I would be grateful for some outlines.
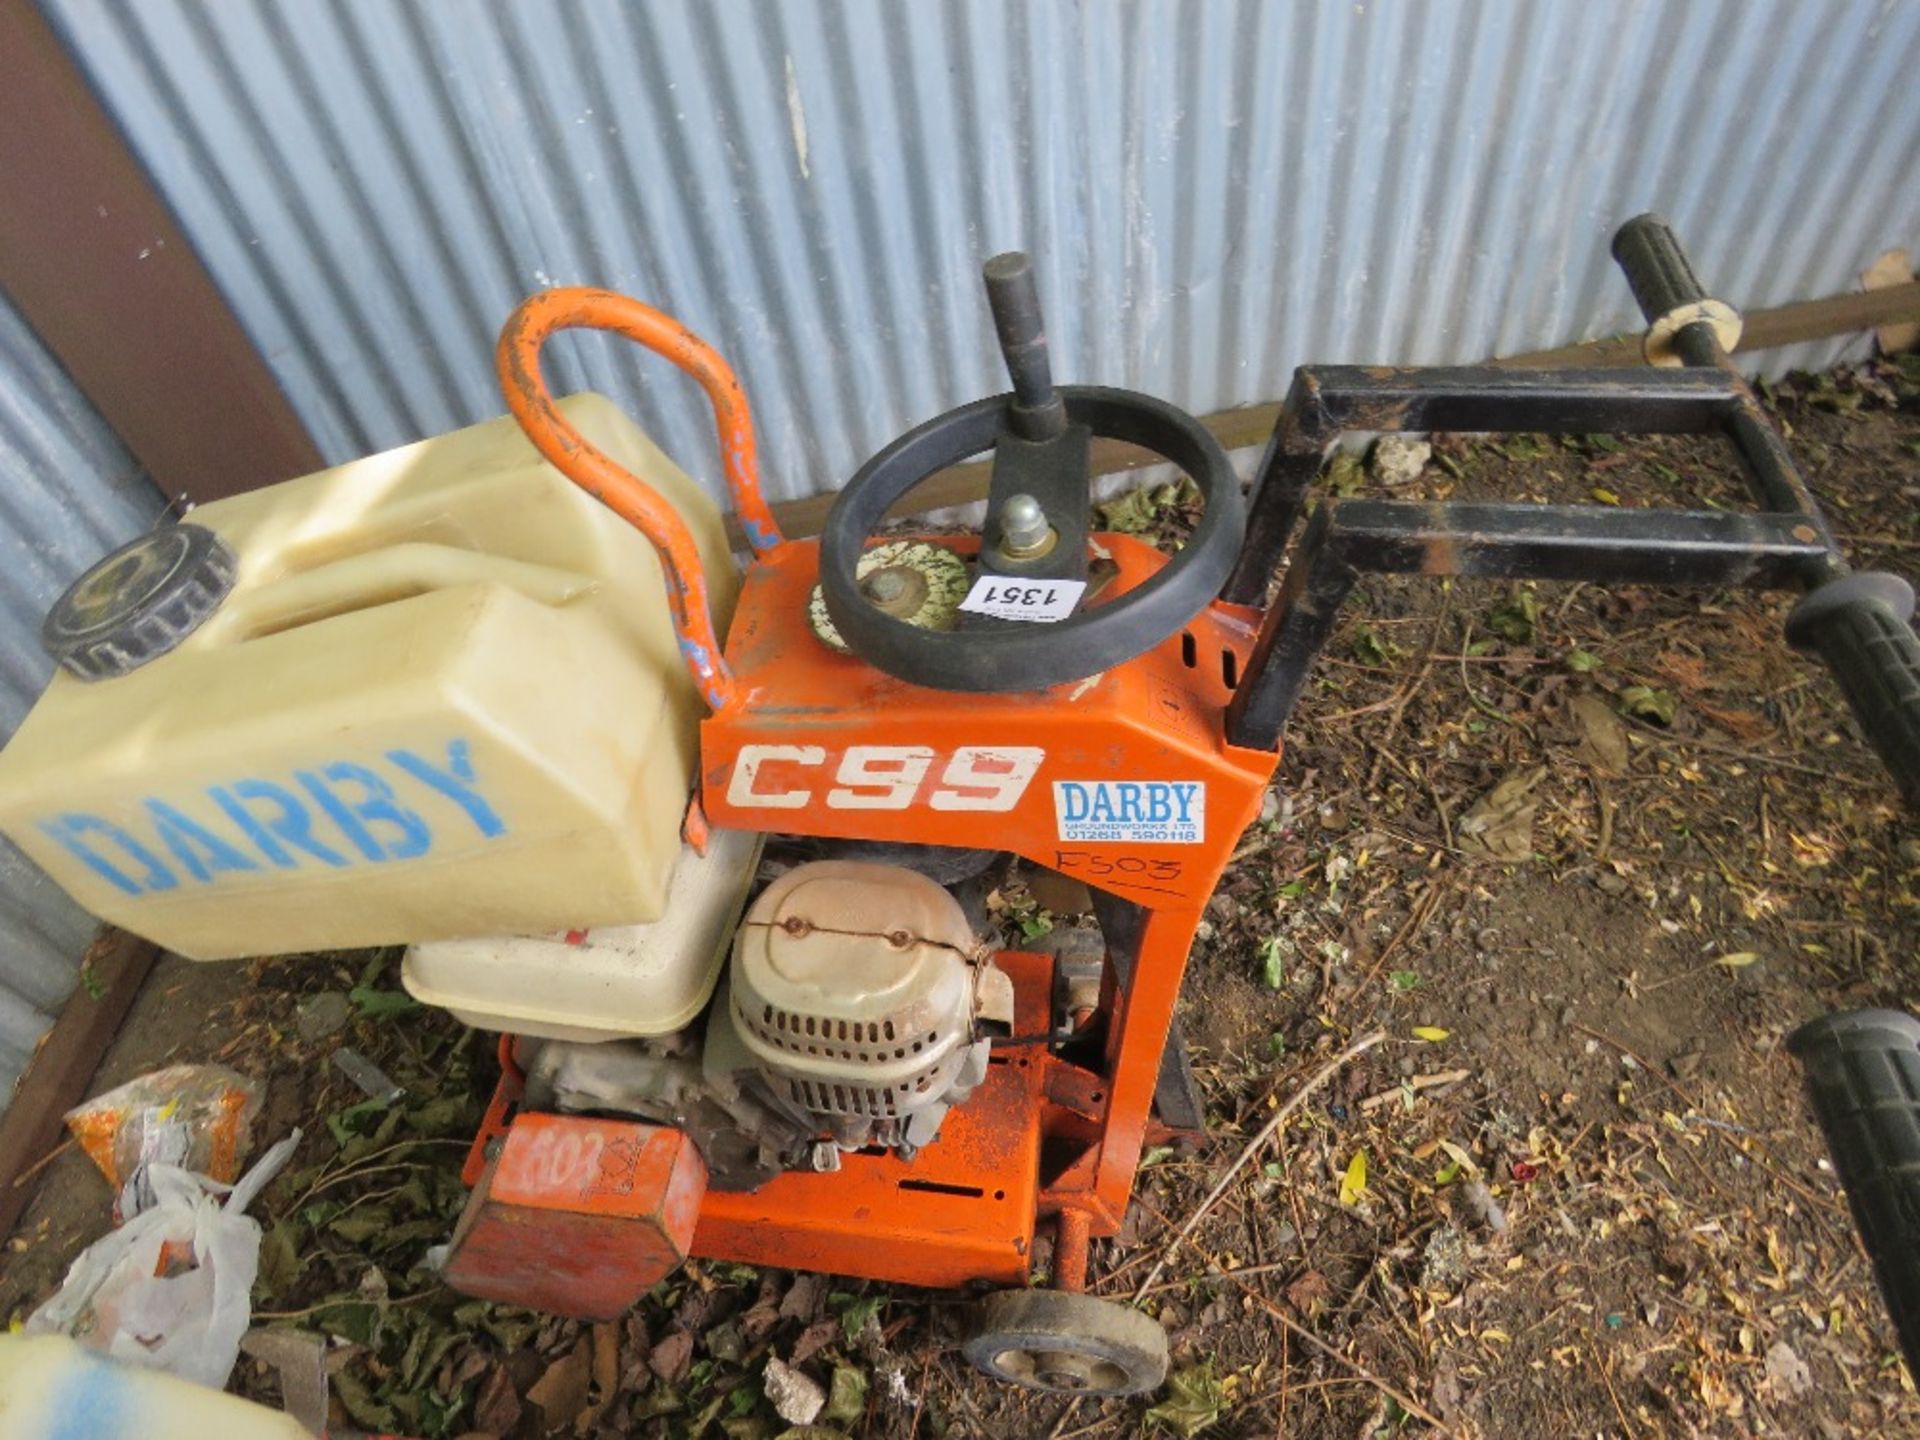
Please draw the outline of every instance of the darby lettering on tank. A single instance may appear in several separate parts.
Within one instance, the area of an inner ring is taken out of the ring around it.
[[[440,755],[392,748],[372,763],[343,759],[276,778],[237,777],[194,796],[149,796],[139,803],[145,822],[137,829],[95,813],[65,812],[36,820],[36,827],[115,888],[133,897],[176,890],[184,883],[213,884],[230,877],[316,867],[333,868],[425,858],[451,832],[490,840],[506,833],[506,824],[478,785],[468,741],[455,738]]]

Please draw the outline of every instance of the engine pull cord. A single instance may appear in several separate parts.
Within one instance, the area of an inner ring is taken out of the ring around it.
[[[585,327],[619,334],[666,358],[700,384],[712,404],[725,477],[740,524],[755,555],[765,554],[783,540],[761,491],[750,409],[738,378],[720,354],[678,320],[636,299],[594,287],[562,287],[533,294],[517,307],[503,327],[496,350],[496,368],[509,409],[532,443],[563,475],[640,530],[654,546],[663,566],[678,645],[691,676],[710,709],[718,713],[733,702],[739,691],[713,627],[706,578],[692,534],[677,511],[650,486],[588,442],[558,408],[538,365],[541,347],[556,331]]]

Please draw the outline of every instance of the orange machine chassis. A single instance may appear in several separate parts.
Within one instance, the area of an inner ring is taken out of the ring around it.
[[[807,618],[821,563],[817,543],[782,538],[760,491],[748,403],[726,361],[684,326],[648,305],[610,292],[572,287],[530,297],[505,325],[495,359],[509,406],[534,444],[563,474],[644,531],[661,557],[682,657],[712,712],[700,729],[700,775],[685,832],[699,846],[712,825],[794,835],[1007,850],[1102,891],[1108,954],[1095,1030],[1068,1058],[1053,1047],[1054,967],[1046,957],[1008,952],[997,957],[1015,983],[1017,1025],[994,1049],[987,1079],[910,1163],[888,1152],[847,1155],[836,1173],[786,1173],[751,1193],[707,1191],[692,1239],[693,1254],[932,1286],[1026,1281],[1038,1224],[1056,1222],[1056,1283],[1083,1286],[1089,1237],[1118,1230],[1138,1167],[1189,949],[1204,908],[1278,763],[1277,749],[1243,749],[1226,743],[1226,709],[1254,648],[1260,612],[1215,600],[1180,632],[1130,661],[1073,684],[1035,692],[958,695],[905,683],[820,642]],[[591,447],[558,412],[538,368],[542,342],[566,327],[608,329],[655,351],[697,379],[712,402],[726,480],[754,555],[723,650],[718,650],[697,555],[682,521],[646,485]],[[1129,536],[1101,535],[1090,548],[1114,567],[1095,603],[1109,603],[1153,577],[1169,557]],[[468,1161],[467,1182],[477,1185],[517,1113],[521,1083],[510,1037],[502,1042],[503,1078]],[[941,537],[933,542],[968,552],[978,543]]]
[[[995,1044],[988,1082],[948,1116],[937,1141],[906,1163],[888,1153],[848,1155],[837,1173],[784,1175],[751,1193],[707,1192],[692,1249],[697,1255],[931,1286],[1025,1282],[1037,1225],[1058,1220],[1057,1284],[1083,1284],[1087,1238],[1118,1230],[1142,1150],[1180,984],[1201,912],[1259,803],[1279,756],[1226,744],[1223,715],[1255,637],[1258,612],[1218,602],[1157,648],[1105,674],[1048,692],[957,697],[893,679],[820,643],[806,619],[819,556],[813,541],[781,541],[749,567],[725,653],[735,700],[703,722],[696,822],[780,833],[968,847],[988,844],[1079,879],[1134,908],[1123,955],[1111,949],[1101,1008],[1107,1020],[1097,1059],[1074,1063],[1050,1051],[1054,967],[1048,957],[1004,952],[997,959],[1015,981],[1018,1020],[1012,1037]],[[1178,782],[1204,786],[1204,832],[1192,843],[1062,840],[1055,782]],[[1016,801],[1001,808],[953,808],[970,800],[1001,806],[1006,791],[994,784],[941,786],[959,751],[984,775],[1000,753],[1021,756],[1031,769]],[[1098,538],[1118,569],[1107,590],[1116,597],[1151,576],[1166,557],[1126,535]],[[486,1143],[510,1124],[519,1084],[510,1062],[469,1166],[477,1180]],[[942,536],[937,542],[965,551],[973,542]]]

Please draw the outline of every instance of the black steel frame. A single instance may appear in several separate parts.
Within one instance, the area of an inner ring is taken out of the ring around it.
[[[1235,603],[1260,604],[1331,446],[1345,433],[1434,431],[1569,434],[1722,434],[1733,444],[1761,510],[1757,513],[1522,504],[1328,499],[1314,509],[1228,713],[1228,739],[1237,746],[1274,749],[1341,606],[1361,573],[1448,575],[1686,586],[1813,589],[1846,573],[1846,564],[1795,462],[1744,379],[1702,356],[1684,369],[1528,371],[1493,368],[1303,367],[1298,371],[1256,477],[1245,545],[1222,596]]]
[[[1328,500],[1313,510],[1227,713],[1226,737],[1242,747],[1273,749],[1347,595],[1363,572],[1804,589],[1783,627],[1789,644],[1821,656],[1911,809],[1920,812],[1920,640],[1910,624],[1916,597],[1906,580],[1886,572],[1851,572],[1790,452],[1725,352],[1738,338],[1737,315],[1707,295],[1666,221],[1651,213],[1629,220],[1611,245],[1648,324],[1647,353],[1681,363],[1674,370],[1523,372],[1496,369],[1309,367],[1298,370],[1256,481],[1243,551],[1221,595],[1230,602],[1261,603],[1330,446],[1345,432],[1719,433],[1735,448],[1758,513],[1505,504]],[[1861,1012],[1818,1022],[1789,1043],[1808,1062],[1813,1098],[1910,1362],[1920,1356],[1920,1270],[1913,1262],[1920,1178],[1910,1160],[1920,1123],[1908,1100],[1916,1027],[1904,1014]]]

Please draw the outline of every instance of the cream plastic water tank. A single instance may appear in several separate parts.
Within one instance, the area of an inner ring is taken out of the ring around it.
[[[166,1374],[119,1364],[87,1350],[65,1336],[0,1335],[0,1440],[203,1440],[312,1440],[307,1431],[289,1416]]]
[[[172,652],[117,678],[89,682],[59,673],[0,756],[0,829],[97,916],[196,959],[655,921],[662,911],[692,781],[700,703],[678,653],[658,560],[645,538],[550,467],[507,417],[193,510],[190,521],[214,530],[239,559],[236,583],[216,612]],[[607,400],[587,393],[560,402],[579,431],[672,502],[696,538],[723,635],[739,585],[717,506]]]
[[[528,935],[459,938],[418,943],[408,948],[401,971],[405,988],[421,1003],[444,1009],[468,1026],[536,1038],[589,1042],[669,1034],[689,1024],[708,1003],[732,946],[734,929],[758,866],[764,836],[756,832],[715,828],[710,834],[705,855],[685,846],[675,869],[663,915],[651,923]]]

